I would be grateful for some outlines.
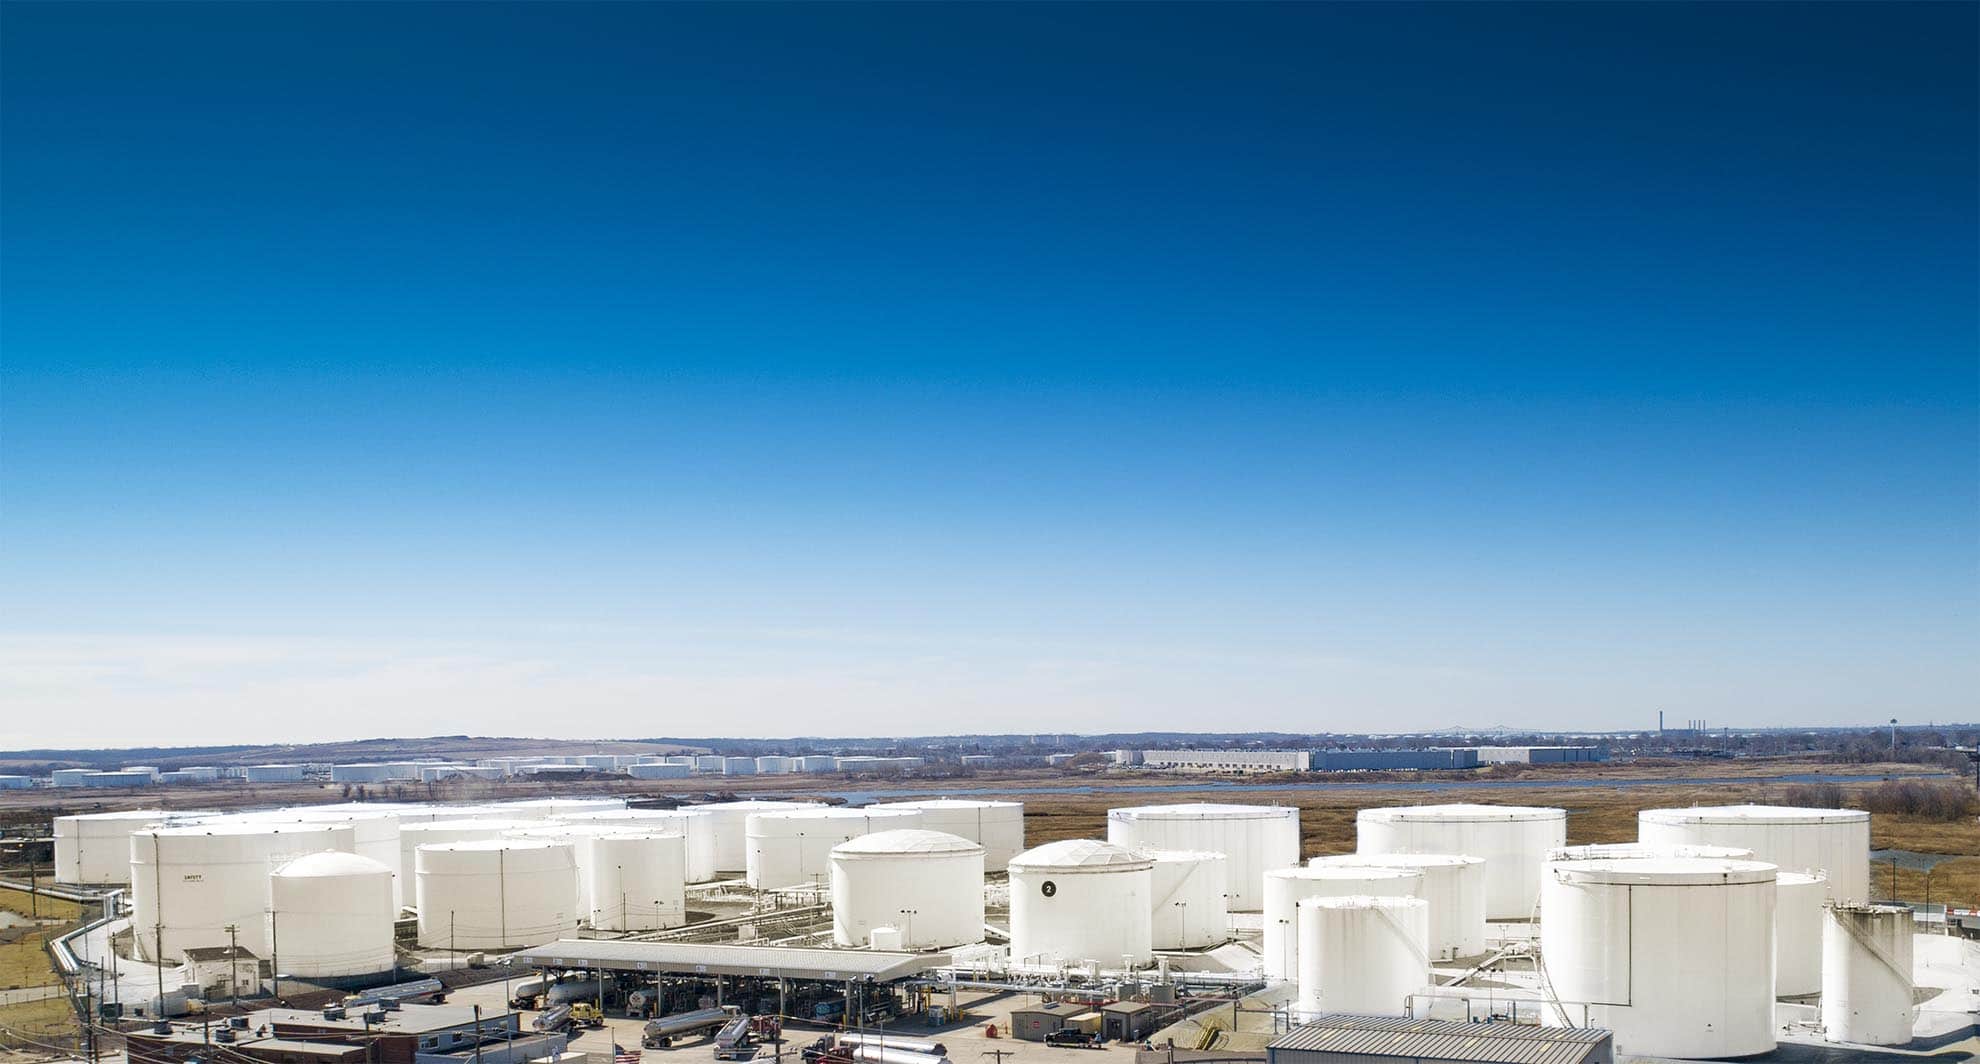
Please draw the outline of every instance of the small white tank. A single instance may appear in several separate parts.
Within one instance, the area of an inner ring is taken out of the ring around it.
[[[828,857],[835,943],[844,947],[870,944],[880,928],[897,927],[896,948],[939,948],[983,941],[983,847],[970,840],[946,833],[915,828],[868,833],[833,846]]]
[[[1822,988],[1823,927],[1827,885],[1821,873],[1779,872],[1777,877],[1776,932],[1776,997],[1793,997],[1818,994]]]
[[[830,854],[836,845],[878,831],[922,828],[923,815],[919,810],[822,808],[753,813],[746,818],[746,885],[756,889],[828,885],[830,877]]]
[[[1296,867],[1268,871],[1263,878],[1263,897],[1261,954],[1264,971],[1268,978],[1286,980],[1297,977],[1298,901],[1313,897],[1376,896],[1421,897],[1424,879],[1422,872],[1414,869],[1368,867]]]
[[[984,846],[986,867],[1001,872],[1012,858],[1025,849],[1024,805],[1014,801],[939,798],[933,799],[878,803],[868,808],[881,809],[914,809],[922,812],[922,828],[958,835]]]
[[[1209,803],[1190,803],[1109,809],[1108,815],[1108,842],[1134,849],[1218,852],[1227,855],[1226,907],[1233,912],[1259,911],[1263,903],[1260,878],[1269,870],[1297,866],[1300,856],[1299,811],[1297,807]]]
[[[420,845],[414,853],[419,945],[431,949],[494,950],[540,944],[575,934],[578,923],[571,904],[575,893],[576,862],[573,843],[510,839]]]
[[[735,801],[684,806],[684,810],[705,813],[711,816],[714,870],[718,873],[724,872],[743,873],[747,868],[747,818],[755,813],[824,807],[821,803],[796,801],[740,800]]]
[[[715,865],[715,815],[680,809],[669,810],[651,809],[625,809],[594,811],[560,815],[559,819],[579,823],[624,825],[633,830],[683,834],[687,839],[687,882],[698,883],[713,880],[717,873]]]
[[[1009,862],[1011,935],[1010,955],[1013,966],[1048,966],[1092,960],[1111,968],[1121,963],[1147,964],[1151,957],[1152,860],[1136,850],[1097,840],[1064,840],[1030,849]]]
[[[284,863],[271,874],[268,925],[271,950],[278,949],[282,975],[308,979],[355,977],[390,972],[395,966],[394,922],[399,912],[392,869],[368,856],[332,851],[306,855]]]
[[[1226,869],[1229,860],[1224,854],[1205,851],[1142,850],[1152,860],[1151,945],[1156,950],[1198,949],[1223,943],[1229,938],[1229,918],[1224,893],[1228,878]]]
[[[1371,867],[1407,869],[1422,872],[1424,879],[1420,893],[1428,905],[1429,921],[1427,945],[1431,959],[1439,961],[1482,955],[1486,950],[1485,896],[1486,892],[1485,860],[1467,855],[1422,854],[1346,855],[1312,857],[1308,867]]]
[[[583,864],[590,867],[588,921],[594,929],[614,931],[646,931],[682,926],[686,921],[685,884],[687,849],[685,836],[675,833],[624,833],[589,837],[581,843],[589,852]]]
[[[1907,906],[1834,902],[1826,908],[1822,935],[1823,955],[1821,1016],[1825,1041],[1868,1045],[1901,1046],[1912,1042],[1917,1011],[1913,1001],[1914,915]]]
[[[1652,844],[1707,844],[1745,847],[1752,851],[1755,859],[1768,862],[1788,871],[1821,871],[1827,875],[1831,901],[1865,901],[1869,896],[1870,815],[1865,811],[1755,805],[1642,810],[1638,817],[1639,841]]]
[[[1552,1002],[1542,1019],[1551,1026],[1605,1027],[1614,1031],[1616,1055],[1718,1058],[1756,1055],[1774,1050],[1774,952],[1775,866],[1759,861],[1694,858],[1636,858],[1555,862],[1547,866],[1540,903],[1541,959]]]
[[[1532,918],[1547,852],[1565,846],[1565,811],[1558,808],[1469,804],[1447,804],[1363,809],[1357,813],[1357,852],[1361,854],[1408,853],[1464,854],[1486,860],[1487,920],[1519,920]]]
[[[1299,1012],[1309,1016],[1332,1011],[1378,1015],[1403,1015],[1409,1011],[1410,997],[1430,982],[1427,950],[1428,902],[1418,898],[1383,896],[1351,896],[1303,898],[1297,906]]]
[[[400,826],[401,868],[406,871],[397,880],[400,905],[409,908],[416,904],[416,877],[414,869],[414,851],[421,845],[494,840],[503,838],[507,832],[538,825],[536,821],[470,817],[417,823],[402,822]]]
[[[239,946],[260,956],[268,956],[265,928],[270,872],[293,858],[327,850],[350,851],[354,843],[350,825],[233,823],[155,828],[131,836],[129,842],[132,873],[133,932],[141,957],[151,960],[181,961],[186,948],[230,945],[229,924],[237,928]]]

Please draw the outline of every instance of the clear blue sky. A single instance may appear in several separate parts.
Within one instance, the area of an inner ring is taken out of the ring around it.
[[[4,4],[0,310],[0,746],[388,734],[887,734],[964,731],[1649,725],[1656,713],[1745,725],[1980,718],[1980,358],[1977,354],[1975,4],[1271,6]]]

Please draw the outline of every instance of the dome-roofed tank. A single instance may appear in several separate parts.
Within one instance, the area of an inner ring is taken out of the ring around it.
[[[1426,948],[1429,903],[1422,898],[1360,895],[1302,899],[1297,905],[1298,965],[1298,1011],[1309,1016],[1333,1011],[1377,1015],[1403,1015],[1409,1011],[1410,997],[1429,982],[1429,963]]]
[[[421,845],[414,851],[419,944],[426,948],[488,950],[534,945],[573,935],[578,927],[573,907],[576,871],[574,843],[520,838]]]
[[[1434,961],[1481,955],[1486,949],[1485,884],[1485,860],[1467,855],[1424,854],[1391,854],[1371,855],[1347,854],[1311,858],[1308,867],[1373,867],[1415,870],[1424,875],[1420,894],[1428,904],[1427,950]]]
[[[920,810],[852,808],[823,808],[768,811],[746,817],[746,885],[756,889],[828,885],[830,877],[830,854],[836,845],[873,832],[923,827]]]
[[[915,809],[923,814],[921,825],[925,829],[950,833],[976,842],[984,847],[986,868],[1001,872],[1012,858],[1025,849],[1024,805],[1015,801],[944,798],[875,803],[870,809]]]
[[[1357,854],[1412,853],[1462,854],[1486,859],[1487,919],[1531,919],[1538,896],[1541,870],[1548,852],[1565,846],[1565,811],[1558,808],[1456,803],[1363,809],[1357,813]]]
[[[1300,849],[1299,811],[1297,807],[1209,803],[1189,803],[1109,809],[1108,814],[1108,842],[1137,849],[1217,852],[1227,855],[1226,907],[1233,912],[1257,911],[1262,907],[1261,878],[1266,871],[1298,865]]]
[[[354,844],[353,828],[347,824],[310,824],[235,822],[147,829],[130,837],[134,937],[141,956],[148,960],[181,961],[186,948],[228,946],[236,941],[226,928],[236,926],[238,946],[259,956],[266,956],[265,915],[269,905],[269,873],[293,858],[326,850],[350,851]]]
[[[945,947],[981,941],[984,936],[984,847],[961,836],[922,829],[899,829],[864,834],[834,846],[828,854],[835,943],[842,946],[869,946],[876,931],[888,927],[897,928],[900,945],[912,949]]]
[[[1819,871],[1827,875],[1830,900],[1863,901],[1869,898],[1870,818],[1865,811],[1758,805],[1647,809],[1638,813],[1639,841],[1655,845],[1698,844],[1735,846],[1750,849],[1754,857],[1788,871]]]
[[[1135,849],[1096,840],[1064,840],[1029,849],[1010,862],[1011,963],[1016,966],[1054,965],[1091,959],[1111,968],[1124,961],[1140,966],[1151,959],[1151,905],[1153,860]]]
[[[282,975],[308,979],[351,977],[390,972],[395,966],[394,922],[398,913],[393,871],[379,860],[356,854],[331,851],[304,855],[282,865],[270,875],[269,941],[279,944]]]
[[[1369,866],[1332,867],[1334,866],[1279,868],[1264,875],[1261,954],[1264,972],[1273,979],[1294,979],[1297,973],[1298,922],[1297,903],[1310,897],[1375,896],[1421,897],[1425,875],[1418,869]]]

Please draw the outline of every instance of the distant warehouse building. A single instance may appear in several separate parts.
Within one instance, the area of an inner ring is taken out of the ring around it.
[[[0,775],[0,789],[24,789],[31,788],[34,782],[31,777],[23,775]]]
[[[1320,771],[1439,770],[1476,768],[1480,762],[1477,752],[1469,748],[1438,748],[1434,749],[1337,749],[1313,751],[1312,768]]]
[[[1539,764],[1604,762],[1608,760],[1609,752],[1606,747],[1597,745],[1577,745],[1573,746],[1482,746],[1474,748],[1479,764]]]
[[[1278,1037],[1266,1049],[1267,1064],[1587,1064],[1614,1064],[1613,1033],[1601,1028],[1546,1027],[1508,1023],[1475,1023],[1329,1012]]]
[[[246,766],[245,775],[248,782],[254,783],[302,782],[306,776],[304,766],[299,764],[266,764]]]
[[[636,764],[628,768],[628,774],[634,779],[676,779],[689,777],[693,771],[690,765],[667,763],[656,763],[652,764]]]
[[[1142,752],[1142,761],[1145,767],[1165,770],[1216,773],[1252,773],[1306,771],[1311,767],[1311,753],[1303,750],[1186,750],[1147,750]]]

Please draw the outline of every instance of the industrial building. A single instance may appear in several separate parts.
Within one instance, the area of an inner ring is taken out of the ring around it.
[[[1330,749],[1311,752],[1311,768],[1317,771],[1438,770],[1474,769],[1480,762],[1479,752],[1471,748],[1433,748],[1429,749]]]
[[[1147,750],[1142,752],[1142,764],[1152,769],[1216,773],[1306,772],[1310,767],[1310,752],[1301,750],[1178,750]]]
[[[1267,1064],[1587,1064],[1614,1064],[1615,1054],[1611,1033],[1600,1029],[1545,1027],[1507,1023],[1472,1023],[1378,1015],[1332,1013],[1314,1018],[1271,1042],[1266,1049]]]

